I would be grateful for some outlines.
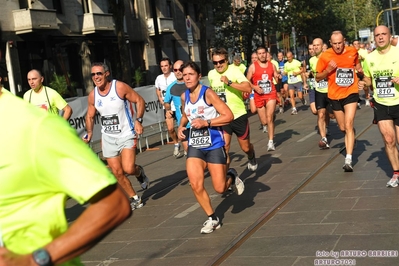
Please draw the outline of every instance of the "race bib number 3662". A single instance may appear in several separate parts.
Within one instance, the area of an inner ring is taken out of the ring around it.
[[[353,84],[354,82],[354,69],[348,68],[337,68],[336,73],[336,77],[335,81],[338,86],[343,87],[347,87]]]
[[[189,145],[196,148],[206,148],[211,146],[212,144],[210,130],[209,128],[205,128],[197,129],[191,128],[190,130],[190,134]]]

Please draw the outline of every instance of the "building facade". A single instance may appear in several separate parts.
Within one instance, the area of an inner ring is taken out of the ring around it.
[[[42,70],[47,86],[52,79],[54,74],[65,78],[68,84],[76,86],[70,90],[70,96],[80,95],[93,88],[90,75],[90,66],[92,62],[97,61],[105,62],[110,66],[113,77],[118,77],[120,70],[120,61],[117,34],[109,0],[2,0],[0,12],[0,67],[5,68],[8,74],[5,80],[5,87],[21,96],[29,87],[26,78],[27,72],[33,68]],[[131,85],[133,85],[134,73],[138,69],[145,73],[143,84],[152,84],[156,77],[160,72],[158,65],[160,58],[168,57],[173,61],[179,59],[200,62],[200,41],[205,42],[207,48],[214,30],[209,17],[207,25],[207,36],[204,40],[200,39],[199,19],[198,15],[199,9],[198,5],[176,0],[124,0],[124,7],[123,34],[129,53],[128,59],[132,75]]]

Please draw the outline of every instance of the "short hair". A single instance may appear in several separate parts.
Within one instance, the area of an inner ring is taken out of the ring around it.
[[[172,61],[167,57],[165,57],[161,59],[159,63],[160,64],[162,63],[160,62],[167,61],[168,61],[169,65],[172,65]]]
[[[36,71],[39,75],[41,77],[43,77],[43,73],[38,69],[31,69],[28,73],[32,71]]]
[[[108,65],[102,62],[96,62],[92,63],[91,67],[98,66],[103,67],[104,71],[104,72],[108,72],[109,70],[109,69]]]
[[[213,50],[212,53],[212,58],[215,55],[224,55],[224,56],[227,60],[228,54],[228,53],[226,49],[224,48],[217,48]]]
[[[241,60],[241,56],[239,55],[235,55],[233,58],[233,60]]]
[[[342,31],[338,30],[335,30],[334,32],[333,30],[330,36],[335,35],[339,35],[339,34],[343,36],[344,39],[345,37]]]
[[[268,50],[265,46],[261,45],[262,46],[258,46],[256,49],[256,53],[258,50],[264,49],[267,53],[268,51]]]
[[[198,73],[196,74],[201,74],[201,72],[200,68],[195,62],[191,61],[188,61],[184,63],[183,64],[180,69],[182,73],[185,68],[190,67],[196,72]]]

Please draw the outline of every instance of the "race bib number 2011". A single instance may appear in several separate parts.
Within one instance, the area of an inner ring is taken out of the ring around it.
[[[353,84],[354,82],[354,69],[348,68],[337,68],[336,73],[336,77],[335,81],[338,86],[343,87],[347,87]]]
[[[119,118],[115,113],[114,115],[110,115],[104,116],[101,117],[101,123],[104,130],[104,133],[115,134],[119,133],[121,132]]]

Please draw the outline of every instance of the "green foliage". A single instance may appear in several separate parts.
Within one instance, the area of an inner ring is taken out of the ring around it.
[[[49,84],[51,88],[55,90],[61,95],[67,95],[71,92],[69,90],[67,81],[64,75],[58,75],[55,73],[53,73],[53,76],[51,81]],[[77,85],[77,83],[75,82],[70,82],[70,85],[71,89],[75,88]],[[68,77],[70,80],[70,75],[68,72]]]
[[[134,74],[134,78],[133,78],[135,86],[136,87],[141,86],[143,82],[145,77],[145,71],[142,71],[140,67],[139,67],[135,70]]]

